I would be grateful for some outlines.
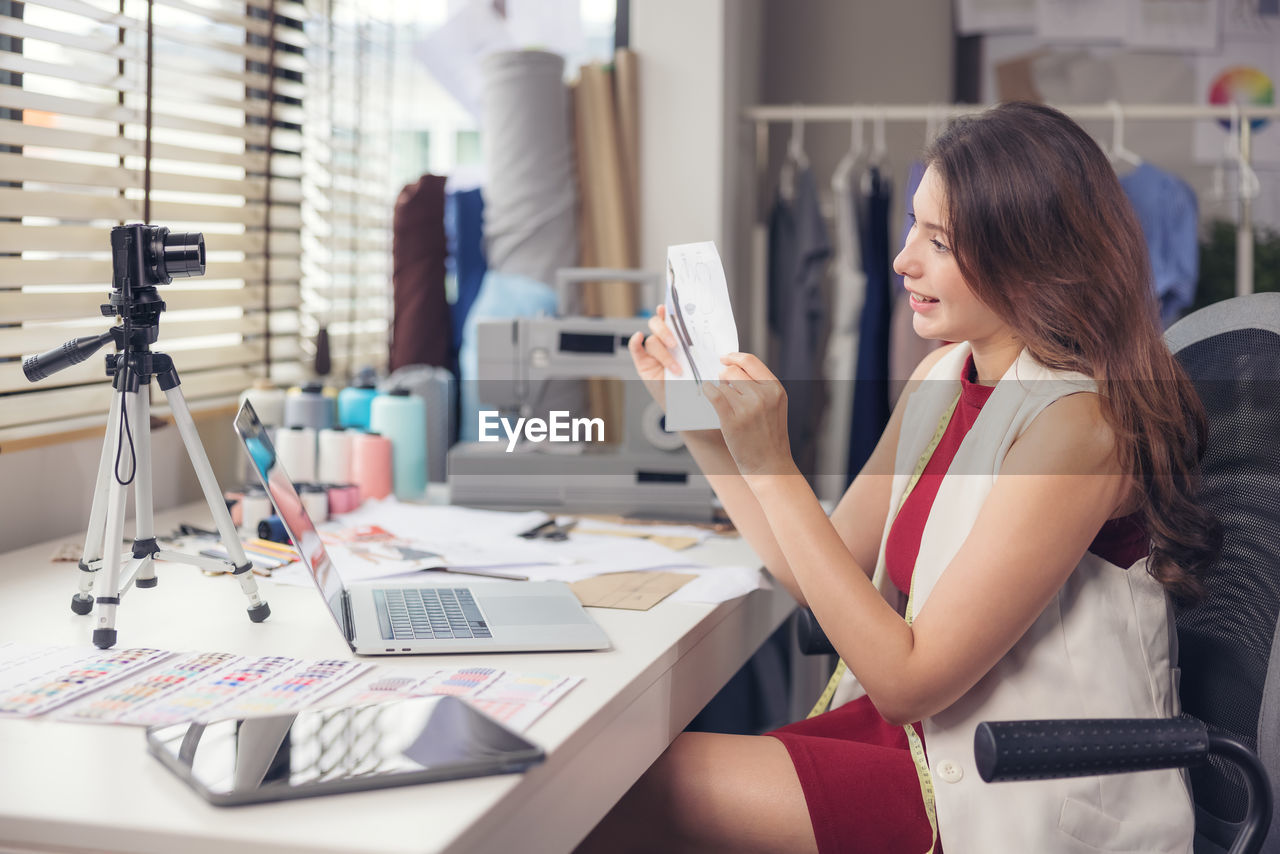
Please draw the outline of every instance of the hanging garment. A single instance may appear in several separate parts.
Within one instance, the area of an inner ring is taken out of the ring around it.
[[[454,345],[455,351],[460,348],[465,320],[478,294],[487,266],[483,245],[483,221],[484,203],[482,191],[478,188],[448,193],[446,201],[445,225],[449,249],[449,257],[456,279],[456,294],[451,313]]]
[[[453,336],[445,287],[446,243],[444,225],[444,176],[425,175],[419,181],[404,188],[397,199],[393,215],[392,273],[393,295],[393,314],[389,364],[391,371],[406,365],[420,364],[447,366],[452,363],[451,353]]]
[[[1145,162],[1119,179],[1136,212],[1143,230],[1150,258],[1155,293],[1159,302],[1161,319],[1167,328],[1194,302],[1199,273],[1198,202],[1193,190],[1182,179]]]
[[[938,346],[940,342],[923,338],[916,333],[913,326],[914,312],[911,307],[902,277],[895,272],[891,277],[893,306],[890,326],[888,376],[890,381],[889,402],[891,409],[915,369],[927,354]],[[904,198],[907,212],[913,211],[913,199],[925,171],[925,164],[916,160],[909,168]],[[901,241],[890,249],[891,257],[904,245],[912,223],[910,216],[905,214]]]
[[[890,283],[888,222],[891,197],[891,180],[876,166],[872,166],[863,177],[864,215],[861,219],[862,255],[866,279],[866,296],[859,324],[859,338],[850,432],[847,477],[851,481],[869,458],[890,416],[888,385],[888,345],[892,306]]]
[[[819,354],[819,326],[823,311],[821,287],[826,263],[831,249],[818,201],[816,184],[811,170],[804,168],[797,172],[792,199],[786,200],[780,194],[774,205],[770,221],[769,321],[772,330],[778,337],[780,351],[775,373],[782,380],[787,393],[788,432],[793,458],[803,473],[813,473],[816,456],[816,439],[821,400]]]
[[[827,405],[824,409],[819,434],[818,450],[819,496],[836,500],[847,485],[849,442],[858,342],[858,327],[866,292],[866,278],[861,255],[858,209],[858,173],[851,169],[839,172],[833,177],[835,254],[831,268],[831,296],[830,327],[823,364],[827,393]],[[833,481],[831,489],[821,488]]]

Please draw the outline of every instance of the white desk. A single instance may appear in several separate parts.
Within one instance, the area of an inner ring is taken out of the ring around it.
[[[146,752],[141,728],[74,724],[40,720],[0,720],[0,850],[113,851],[198,854],[269,852],[565,852],[576,844],[794,608],[794,601],[779,588],[715,606],[665,601],[648,612],[590,609],[615,646],[605,652],[468,656],[407,656],[369,659],[401,668],[483,663],[513,670],[581,675],[585,680],[530,728],[526,735],[547,750],[547,760],[526,773],[234,808],[211,807]],[[273,615],[263,624],[250,624],[238,585],[229,577],[209,578],[187,565],[159,564],[157,589],[128,591],[118,612],[119,648],[147,645],[167,649],[350,658],[349,650],[313,590],[261,583]],[[88,644],[91,618],[72,615],[69,606],[78,575],[73,563],[51,563],[52,543],[0,555],[0,639],[63,645]],[[717,539],[691,553],[710,563],[741,564],[757,561],[740,539]],[[208,525],[206,507],[157,513],[157,532],[168,532],[180,521]]]

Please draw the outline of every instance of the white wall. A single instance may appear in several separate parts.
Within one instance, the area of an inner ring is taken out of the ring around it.
[[[57,538],[81,541],[88,521],[102,445],[101,437],[11,452],[0,449],[0,488],[4,489],[0,505],[0,551],[7,551],[34,543]],[[201,499],[202,494],[177,429],[170,423],[152,433],[154,507],[166,508]],[[239,484],[240,451],[231,426],[231,415],[202,418],[196,422],[206,452],[224,490]],[[210,524],[211,518],[189,520],[195,524]],[[126,527],[126,536],[132,537],[132,522]],[[104,379],[103,394],[109,391]],[[133,516],[132,500],[128,512]]]

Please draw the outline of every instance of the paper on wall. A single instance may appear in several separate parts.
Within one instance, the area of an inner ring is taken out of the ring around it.
[[[1218,49],[1220,14],[1216,0],[1129,0],[1126,42],[1128,46],[1181,51],[1210,51]]]
[[[956,30],[960,35],[969,35],[1013,31],[1029,31],[1035,27],[1035,0],[955,0]]]
[[[668,247],[666,301],[667,324],[678,342],[674,355],[682,373],[678,376],[667,370],[665,378],[667,412],[665,426],[669,430],[719,429],[718,415],[701,390],[701,382],[717,382],[722,366],[720,357],[739,350],[738,337],[723,267],[714,243],[709,241]]]

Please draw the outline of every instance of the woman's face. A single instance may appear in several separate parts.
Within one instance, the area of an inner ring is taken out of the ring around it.
[[[915,332],[925,339],[979,342],[1009,337],[1010,332],[1005,324],[973,294],[961,274],[953,253],[949,229],[943,218],[944,188],[936,170],[930,166],[925,172],[910,208],[915,221],[907,236],[904,247],[894,261],[893,268],[900,275],[909,294]]]

